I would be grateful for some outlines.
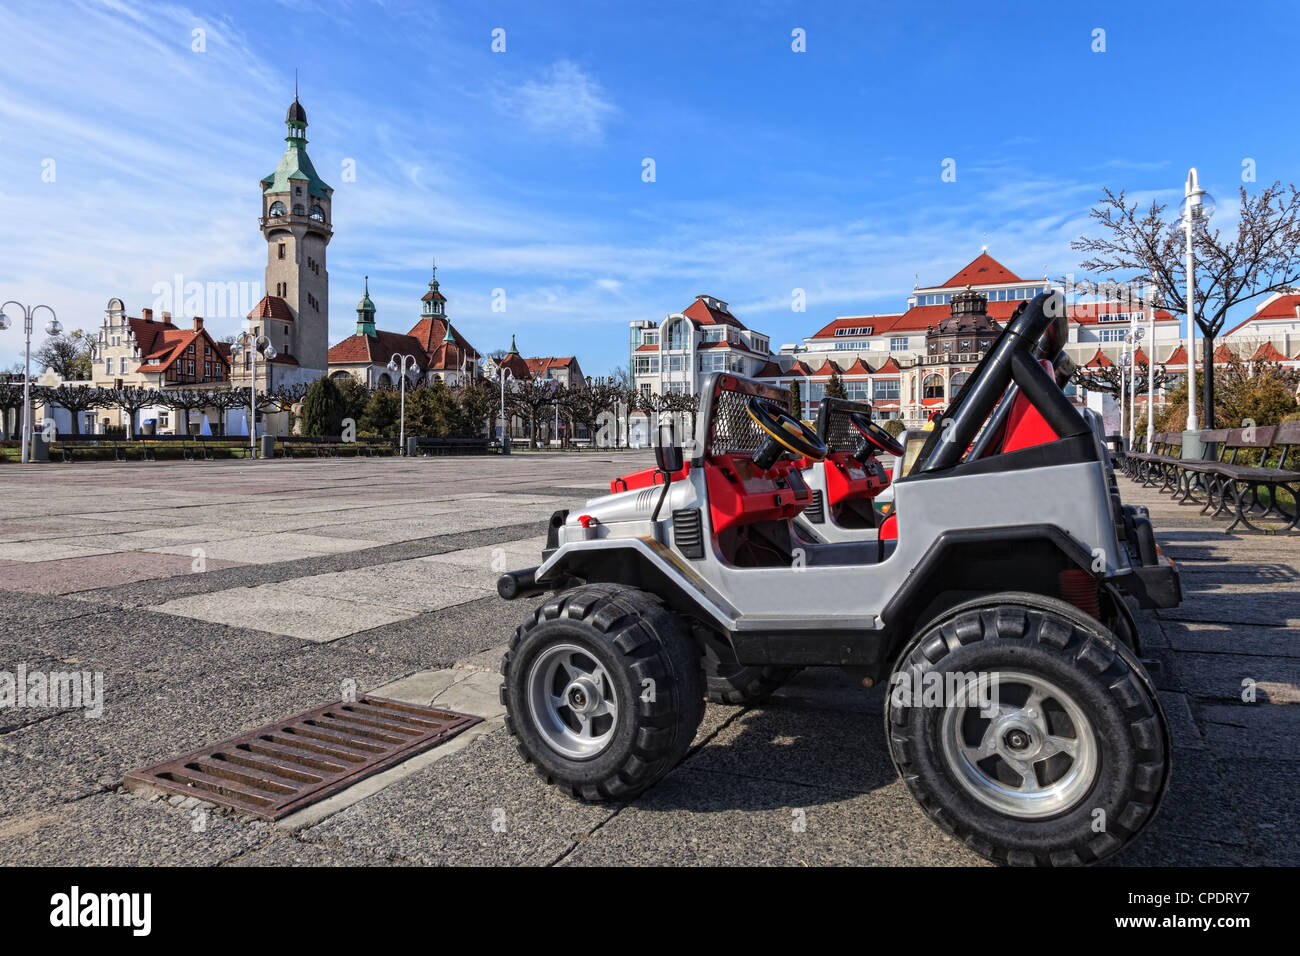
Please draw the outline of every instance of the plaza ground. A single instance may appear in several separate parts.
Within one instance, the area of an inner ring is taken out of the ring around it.
[[[927,821],[896,777],[882,735],[882,695],[833,670],[809,669],[758,708],[709,706],[692,753],[666,779],[629,805],[581,806],[544,784],[520,759],[502,726],[496,669],[505,641],[535,602],[503,603],[493,591],[497,571],[537,564],[549,513],[603,492],[613,476],[650,465],[649,454],[627,452],[447,459],[0,465],[0,671],[102,671],[105,698],[102,718],[43,708],[0,709],[0,865],[24,864],[903,864],[978,865],[984,862]],[[1116,864],[1298,864],[1300,856],[1292,803],[1300,778],[1300,539],[1237,535],[1121,478],[1125,501],[1150,505],[1160,542],[1183,570],[1184,605],[1141,618],[1144,653],[1162,663],[1156,677],[1175,738],[1172,791],[1153,827]],[[340,697],[349,681],[360,691],[475,713],[485,721],[456,739],[275,824],[123,790],[124,773]],[[1255,702],[1243,702],[1243,681],[1255,689]]]

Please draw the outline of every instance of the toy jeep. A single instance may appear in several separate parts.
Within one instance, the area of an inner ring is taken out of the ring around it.
[[[501,575],[497,590],[506,599],[557,592],[517,629],[502,665],[507,724],[521,751],[547,781],[584,800],[629,799],[662,778],[685,755],[702,717],[705,695],[745,702],[768,693],[795,668],[818,665],[855,668],[867,685],[887,680],[883,725],[894,764],[920,806],[939,825],[985,857],[1013,864],[1067,865],[1096,862],[1130,843],[1153,818],[1169,783],[1171,750],[1167,726],[1152,683],[1133,649],[1135,635],[1124,594],[1147,606],[1173,607],[1181,599],[1177,571],[1155,548],[1148,521],[1120,507],[1093,431],[1033,353],[1044,335],[1059,341],[1066,313],[1060,293],[1043,293],[1015,314],[927,438],[910,473],[894,482],[896,537],[823,544],[796,540],[791,522],[814,498],[798,463],[825,457],[825,444],[814,429],[788,416],[786,391],[725,373],[706,380],[688,458],[662,425],[655,469],[618,480],[621,491],[553,516],[541,565]]]
[[[890,475],[877,456],[883,453],[901,459],[904,454],[903,445],[872,419],[870,404],[844,399],[824,398],[819,407],[816,431],[826,450],[823,459],[804,462],[800,474],[812,493],[812,501],[793,518],[797,537],[809,542],[826,543],[875,539],[879,537],[879,519],[873,500],[890,485]]]

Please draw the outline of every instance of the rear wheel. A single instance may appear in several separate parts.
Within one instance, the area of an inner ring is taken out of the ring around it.
[[[1099,861],[1129,844],[1153,818],[1166,790],[1170,772],[1170,745],[1166,723],[1152,685],[1134,655],[1103,626],[1064,601],[1017,593],[991,596],[957,606],[926,626],[903,653],[893,675],[886,707],[886,726],[892,758],[913,796],[935,822],[983,856],[1012,865],[1076,865]]]
[[[713,703],[745,706],[760,703],[783,685],[798,672],[799,668],[769,666],[741,665],[730,646],[714,635],[710,634],[701,638],[703,649],[702,661],[706,684],[706,694],[708,701]]]
[[[662,778],[685,755],[703,715],[703,680],[696,647],[675,616],[655,598],[640,591],[595,585],[564,592],[542,606],[517,631],[502,662],[501,698],[507,708],[506,725],[521,753],[545,780],[577,798],[590,801],[631,798]]]

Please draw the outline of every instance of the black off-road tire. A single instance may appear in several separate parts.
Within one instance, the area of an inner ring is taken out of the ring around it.
[[[1113,854],[1132,842],[1156,815],[1171,776],[1171,747],[1168,728],[1151,680],[1134,654],[1094,619],[1064,601],[1025,592],[989,595],[954,607],[924,626],[899,657],[885,705],[885,726],[892,760],[913,797],[934,822],[980,855],[1003,864],[1053,866],[1092,864]],[[1095,731],[1097,766],[1090,788],[1070,805],[1051,815],[1029,819],[996,810],[975,798],[943,752],[943,707],[907,706],[896,699],[895,680],[929,671],[948,673],[1019,672],[1043,677],[1071,696]]]
[[[665,776],[686,754],[703,716],[704,679],[699,661],[700,652],[680,620],[656,598],[639,590],[606,584],[583,585],[552,597],[516,630],[502,663],[501,701],[508,708],[504,723],[525,760],[532,764],[542,778],[574,798],[591,802],[631,799]],[[596,755],[576,760],[550,746],[529,712],[526,686],[531,665],[548,649],[560,644],[577,644],[603,667],[617,695],[617,721],[608,744]]]
[[[798,668],[767,666],[748,666],[722,660],[707,653],[703,657],[707,699],[711,703],[750,706],[761,702],[786,683],[798,672]]]

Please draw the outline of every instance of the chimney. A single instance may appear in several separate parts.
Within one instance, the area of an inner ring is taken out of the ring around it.
[[[196,316],[193,319],[193,331],[201,331],[204,326],[204,321],[202,317]]]
[[[161,314],[161,318],[164,323],[170,323],[172,319],[172,314],[168,311],[163,311]]]
[[[153,310],[147,308],[142,310],[142,316],[145,322],[153,322]]]

